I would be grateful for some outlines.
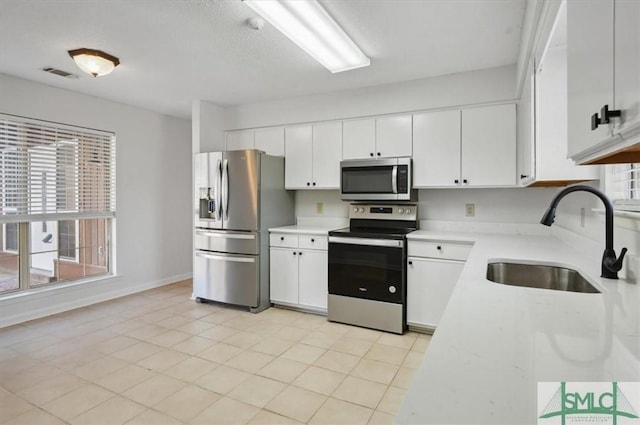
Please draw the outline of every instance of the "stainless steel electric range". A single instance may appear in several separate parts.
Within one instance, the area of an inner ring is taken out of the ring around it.
[[[329,232],[328,265],[328,320],[401,334],[406,329],[406,262],[407,258],[406,235],[418,228],[417,211],[417,204],[350,204],[350,227]]]

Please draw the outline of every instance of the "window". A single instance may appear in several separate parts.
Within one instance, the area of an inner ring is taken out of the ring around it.
[[[115,211],[115,137],[112,133],[0,114],[0,217],[2,242],[0,256],[0,293],[54,284],[109,273],[110,237]],[[20,275],[19,270],[30,271],[26,276]]]
[[[631,211],[640,211],[640,163],[634,163],[630,164],[616,164],[606,166],[606,189],[607,193],[613,201],[616,209]]]

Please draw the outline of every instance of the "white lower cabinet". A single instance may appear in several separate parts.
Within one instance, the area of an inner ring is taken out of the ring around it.
[[[438,325],[462,270],[472,245],[467,244],[459,244],[424,242],[418,242],[410,241],[407,269],[407,324],[414,327],[428,329],[435,329]],[[446,253],[451,253],[451,259],[443,258],[449,255]],[[433,257],[427,257],[421,255],[430,255],[433,251]]]
[[[300,250],[298,256],[298,303],[302,305],[327,310],[328,285],[328,251]]]
[[[327,278],[328,268],[327,237],[312,235],[296,235],[271,233],[270,262],[270,299],[272,303],[285,305],[318,312],[326,312],[328,291],[328,282]],[[285,242],[287,247],[282,247]]]
[[[274,248],[270,248],[270,296],[271,302],[282,302],[290,304],[298,304],[298,259],[296,255],[297,251],[292,249]]]

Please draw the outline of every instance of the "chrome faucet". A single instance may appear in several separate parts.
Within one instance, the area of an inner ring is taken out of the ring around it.
[[[554,221],[556,210],[560,200],[569,193],[577,191],[584,191],[592,193],[601,199],[605,207],[605,248],[602,259],[601,270],[601,278],[618,279],[617,273],[622,267],[623,259],[628,249],[623,247],[617,259],[613,246],[613,206],[610,201],[603,193],[596,189],[585,185],[574,185],[566,188],[556,195],[549,207],[541,219],[540,223],[547,226],[551,226]]]

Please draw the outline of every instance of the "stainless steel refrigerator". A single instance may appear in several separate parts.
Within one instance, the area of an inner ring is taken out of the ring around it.
[[[195,207],[193,295],[197,301],[208,300],[249,307],[252,312],[259,312],[269,306],[269,227],[294,224],[294,193],[284,190],[284,158],[271,156],[256,150],[235,151],[202,153],[195,155]]]

